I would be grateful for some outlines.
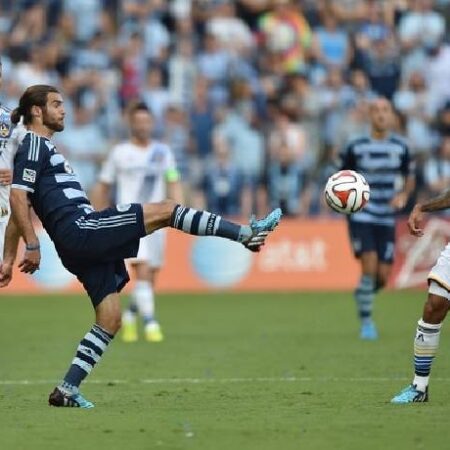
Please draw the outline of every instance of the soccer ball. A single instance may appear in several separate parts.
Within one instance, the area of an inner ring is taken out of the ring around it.
[[[360,210],[366,205],[369,200],[370,194],[370,188],[364,177],[360,174],[351,170],[342,170],[332,175],[327,182],[324,191],[325,199],[328,205],[337,212],[347,214],[351,214]]]

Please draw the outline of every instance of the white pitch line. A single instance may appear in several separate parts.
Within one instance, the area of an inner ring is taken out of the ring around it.
[[[134,380],[130,379],[116,379],[108,380],[100,379],[86,380],[84,383],[101,385],[114,384],[156,384],[160,385],[165,384],[226,384],[249,383],[283,383],[320,382],[322,383],[333,382],[347,383],[352,382],[367,382],[371,383],[399,381],[407,381],[410,379],[406,377],[319,377],[256,377],[240,378],[154,378],[138,379]],[[17,386],[50,385],[59,383],[60,380],[40,379],[42,380],[31,380],[26,379],[22,380],[0,380],[0,386]],[[434,377],[433,381],[449,382],[450,378]]]

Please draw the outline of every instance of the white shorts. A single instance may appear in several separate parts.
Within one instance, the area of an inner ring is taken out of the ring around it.
[[[428,281],[430,285],[430,292],[442,296],[447,297],[441,293],[433,292],[437,289],[435,285],[436,284],[443,288],[447,291],[447,295],[450,291],[450,244],[446,244],[448,245],[442,250],[438,259],[436,263],[431,270],[428,276]]]
[[[139,250],[136,258],[132,258],[127,261],[131,263],[144,262],[148,263],[150,267],[154,268],[158,268],[162,267],[164,260],[164,255],[166,239],[166,230],[160,229],[146,236],[140,240]]]

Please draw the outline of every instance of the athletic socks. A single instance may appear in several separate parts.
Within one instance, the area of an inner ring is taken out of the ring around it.
[[[369,275],[362,275],[359,283],[356,289],[354,294],[357,306],[359,316],[362,321],[368,321],[371,319],[373,307],[373,303],[375,294],[375,281],[373,277]]]
[[[137,306],[138,310],[141,315],[143,319],[144,325],[154,322],[155,318],[155,314],[154,295],[152,285],[148,281],[138,280],[135,285],[133,296]]]
[[[187,207],[177,205],[172,214],[170,222],[170,226],[189,234],[203,236],[216,236],[226,238],[238,242],[242,242],[250,238],[253,234],[249,225],[241,225],[225,220],[221,216],[205,211],[200,211]]]
[[[94,366],[98,363],[107,347],[112,340],[114,336],[96,324],[90,330],[81,341],[77,349],[76,355],[63,381],[59,387],[62,390],[69,393],[76,393],[79,386],[86,376],[90,373]]]
[[[418,325],[414,341],[414,360],[415,376],[413,382],[417,390],[424,392],[428,385],[432,362],[439,346],[440,332],[442,324],[429,324],[420,319]]]

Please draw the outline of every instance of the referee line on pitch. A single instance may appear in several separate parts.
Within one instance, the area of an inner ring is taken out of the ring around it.
[[[100,385],[131,384],[151,384],[155,385],[174,384],[227,384],[250,383],[286,383],[319,382],[323,383],[332,382],[370,382],[374,383],[379,382],[404,381],[410,380],[410,378],[404,377],[307,377],[244,377],[212,378],[161,378],[127,379],[110,379],[112,380],[100,379],[87,380],[83,383]],[[22,380],[0,380],[0,386],[28,386],[54,384],[59,383],[59,380],[42,379],[40,380],[24,379]],[[445,378],[433,377],[433,381],[449,382],[450,378]]]

